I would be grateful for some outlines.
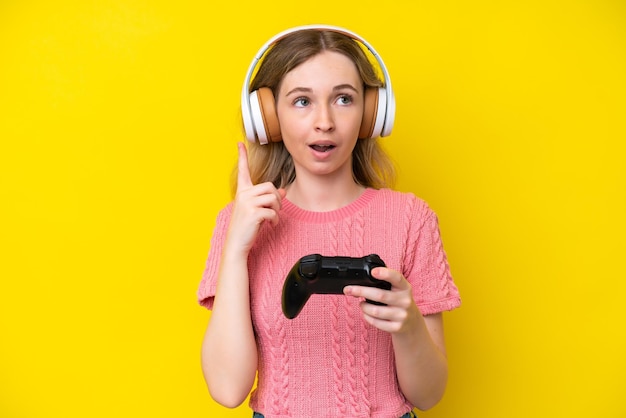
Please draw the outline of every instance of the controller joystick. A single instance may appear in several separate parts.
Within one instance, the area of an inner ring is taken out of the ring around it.
[[[290,319],[296,318],[312,294],[342,294],[344,286],[353,285],[376,287],[382,289],[391,290],[391,283],[371,277],[371,270],[376,267],[385,267],[385,264],[377,254],[371,254],[360,258],[350,257],[326,257],[319,254],[311,254],[303,257],[292,267],[284,282],[282,298],[282,309],[285,316]],[[380,304],[380,303],[368,300],[369,303]]]

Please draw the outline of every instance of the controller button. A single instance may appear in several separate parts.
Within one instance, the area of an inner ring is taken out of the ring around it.
[[[300,272],[301,276],[302,276],[309,279],[315,278],[317,276],[318,268],[318,263],[316,262],[302,262],[300,265]]]

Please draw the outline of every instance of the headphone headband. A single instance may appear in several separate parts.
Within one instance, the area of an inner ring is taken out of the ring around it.
[[[384,90],[384,97],[378,99],[384,103],[385,108],[380,120],[380,136],[388,136],[391,132],[395,116],[395,100],[388,71],[382,59],[373,46],[364,39],[355,33],[346,29],[337,26],[325,25],[303,25],[284,30],[271,38],[259,49],[249,67],[244,80],[241,96],[242,115],[246,136],[252,143],[258,138],[259,142],[263,144],[269,142],[264,132],[256,132],[254,120],[255,114],[259,112],[256,107],[256,97],[251,102],[251,95],[249,91],[251,79],[257,65],[268,50],[273,45],[281,39],[292,33],[305,30],[333,31],[347,36],[357,41],[366,47],[376,60],[382,72],[384,79],[384,88],[380,88],[381,94]]]

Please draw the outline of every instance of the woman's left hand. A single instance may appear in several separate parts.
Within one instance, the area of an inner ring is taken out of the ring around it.
[[[391,283],[391,290],[386,290],[373,287],[349,285],[345,287],[343,291],[345,295],[362,298],[383,303],[387,306],[382,306],[362,301],[361,307],[365,320],[371,325],[381,330],[393,333],[402,333],[414,328],[416,322],[422,319],[421,314],[413,299],[411,285],[400,272],[386,267],[377,267],[372,270],[372,277]]]

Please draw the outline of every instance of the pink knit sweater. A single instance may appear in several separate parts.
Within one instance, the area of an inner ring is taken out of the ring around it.
[[[251,396],[250,407],[269,418],[298,417],[398,417],[411,410],[412,406],[402,394],[397,381],[390,335],[368,325],[362,318],[357,299],[340,295],[312,295],[298,316],[292,320],[286,319],[281,310],[282,287],[288,271],[301,256],[314,253],[330,256],[346,256],[359,257],[372,253],[378,254],[388,267],[398,270],[411,282],[415,301],[424,316],[460,306],[459,292],[451,277],[446,255],[443,249],[436,215],[425,202],[411,194],[387,190],[367,189],[356,202],[332,212],[311,212],[300,209],[285,198],[278,225],[264,224],[248,259],[252,315],[259,353],[258,385]],[[219,260],[232,209],[231,203],[218,214],[207,263],[198,293],[199,303],[211,310],[215,292]]]

